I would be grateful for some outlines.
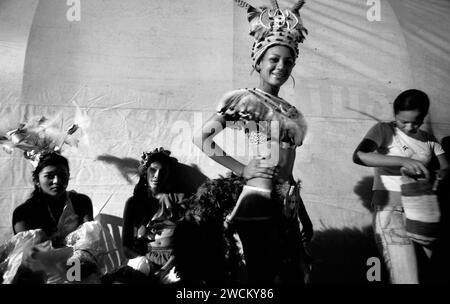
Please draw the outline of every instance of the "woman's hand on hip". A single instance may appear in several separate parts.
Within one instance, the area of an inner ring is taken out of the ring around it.
[[[274,177],[278,172],[278,171],[277,167],[271,166],[268,164],[266,160],[262,159],[254,158],[256,159],[253,159],[244,167],[242,175],[247,180],[249,180],[253,178],[265,178],[270,179]]]

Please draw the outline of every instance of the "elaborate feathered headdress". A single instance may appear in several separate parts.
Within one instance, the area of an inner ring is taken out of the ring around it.
[[[66,144],[73,146],[77,145],[76,140],[73,140],[67,137],[77,131],[79,125],[73,124],[64,132],[54,126],[56,119],[50,120],[43,116],[41,117],[33,117],[26,123],[20,123],[17,128],[8,132],[4,135],[0,135],[0,144],[6,152],[11,153],[15,147],[24,151],[24,155],[26,159],[30,160],[31,164],[35,167],[37,166],[41,155],[50,152],[55,152],[60,153],[63,145]]]
[[[298,44],[302,42],[308,33],[307,29],[303,25],[302,21],[300,17],[299,11],[306,1],[298,0],[292,8],[281,10],[276,0],[271,0],[272,8],[260,7],[262,8],[256,8],[241,0],[234,0],[238,5],[247,9],[247,17],[250,24],[250,35],[255,38],[251,55],[254,68],[260,58],[268,48],[274,45],[282,45],[286,46],[292,50],[297,58],[299,53]]]

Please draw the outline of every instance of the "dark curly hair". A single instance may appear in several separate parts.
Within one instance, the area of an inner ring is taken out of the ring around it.
[[[225,217],[233,208],[244,185],[244,179],[230,174],[219,178],[206,180],[199,188],[197,192],[185,201],[186,210],[184,215],[175,228],[174,239],[174,251],[177,274],[188,284],[201,284],[218,285],[230,283],[234,265],[238,262],[238,252],[230,230],[225,230],[223,224]]]

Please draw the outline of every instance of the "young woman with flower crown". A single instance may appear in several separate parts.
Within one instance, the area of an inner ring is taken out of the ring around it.
[[[124,222],[122,240],[125,256],[129,259],[128,266],[150,277],[156,277],[159,281],[167,283],[175,278],[166,277],[173,268],[174,263],[173,248],[173,235],[177,222],[184,212],[183,200],[186,193],[174,193],[174,178],[177,160],[170,156],[171,152],[162,148],[143,153],[139,168],[140,178],[131,197],[126,202],[123,215]]]
[[[298,1],[291,9],[281,10],[276,1],[272,1],[273,8],[255,8],[241,0],[236,0],[237,4],[247,9],[251,29],[250,33],[255,39],[252,51],[253,68],[259,73],[259,84],[257,88],[240,89],[226,93],[220,101],[216,112],[203,125],[201,130],[194,137],[193,142],[213,160],[226,167],[246,181],[234,208],[226,218],[226,227],[235,228],[243,245],[249,283],[271,284],[275,282],[288,283],[304,283],[304,253],[302,241],[309,241],[313,234],[312,225],[299,194],[299,183],[295,182],[292,174],[297,148],[301,146],[306,132],[306,124],[302,115],[297,109],[278,95],[281,87],[289,79],[298,54],[298,43],[303,41],[307,32],[303,26],[299,12],[305,1]],[[231,155],[226,154],[213,140],[217,129],[224,130],[230,120],[234,125],[248,130],[248,139],[254,153],[249,163],[244,165]],[[214,151],[207,151],[213,142]],[[303,228],[301,233],[299,219]]]

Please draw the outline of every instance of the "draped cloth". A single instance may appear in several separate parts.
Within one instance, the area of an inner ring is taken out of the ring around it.
[[[416,179],[403,175],[401,179],[401,200],[404,210],[406,218],[406,227],[407,235],[414,241],[423,245],[428,245],[438,238],[441,214],[438,201],[437,196],[431,184],[426,180]]]

